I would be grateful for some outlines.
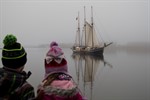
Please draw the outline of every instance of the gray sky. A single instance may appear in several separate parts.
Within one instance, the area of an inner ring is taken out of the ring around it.
[[[47,44],[54,40],[61,43],[74,43],[75,39],[77,24],[76,18],[79,10],[81,21],[83,18],[83,7],[86,6],[87,18],[89,21],[90,17],[90,7],[93,6],[94,12],[94,21],[98,30],[100,35],[102,36],[103,40],[117,42],[118,44],[122,44],[130,42],[150,42],[150,33],[149,29],[150,25],[150,0],[53,0],[55,1],[49,0],[0,0],[0,41],[2,44],[2,40],[6,34],[11,33],[17,35],[18,41],[26,45],[30,45]]]

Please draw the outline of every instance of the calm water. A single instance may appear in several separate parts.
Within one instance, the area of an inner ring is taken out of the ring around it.
[[[150,53],[148,52],[140,52],[120,51],[122,50],[110,52],[106,49],[104,53],[104,59],[98,58],[89,57],[84,57],[77,55],[72,57],[72,52],[70,48],[63,48],[64,53],[65,51],[65,56],[68,62],[69,72],[71,74],[78,85],[84,96],[85,95],[88,99],[89,100],[150,100]],[[45,55],[48,50],[48,48],[25,48],[28,53],[28,61],[25,68],[26,71],[32,71],[32,75],[31,76],[28,80],[35,88],[35,92],[38,85],[42,80],[44,76],[44,59]],[[92,66],[90,67],[86,66],[88,65]],[[1,62],[0,65],[2,66]]]

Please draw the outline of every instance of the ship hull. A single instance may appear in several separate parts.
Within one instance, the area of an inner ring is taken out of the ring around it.
[[[98,47],[87,49],[83,49],[83,47],[80,47],[79,49],[79,46],[77,50],[76,47],[73,47],[72,49],[73,53],[81,54],[85,54],[96,55],[103,55],[104,49],[104,47]]]

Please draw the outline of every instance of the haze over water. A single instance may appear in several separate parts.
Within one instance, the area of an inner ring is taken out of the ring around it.
[[[121,44],[125,44],[133,42],[150,42],[150,36],[149,32],[150,22],[150,4],[149,0],[83,0],[85,1],[79,0],[54,0],[56,1],[50,0],[0,0],[0,40],[2,44],[2,40],[6,34],[10,33],[14,34],[18,37],[18,41],[22,42],[23,44],[28,46],[33,45],[49,44],[53,40],[57,41],[60,43],[74,43],[77,27],[77,22],[76,17],[78,16],[78,12],[80,12],[80,22],[82,28],[84,16],[84,5],[86,8],[86,18],[89,23],[91,19],[91,6],[93,6],[94,23],[96,26],[99,35],[97,36],[107,42],[113,41],[114,43]]]

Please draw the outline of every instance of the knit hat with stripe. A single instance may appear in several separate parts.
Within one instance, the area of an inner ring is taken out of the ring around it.
[[[25,65],[27,61],[27,54],[25,50],[21,44],[17,42],[17,40],[16,36],[12,35],[13,34],[9,34],[5,36],[4,41],[3,39],[4,46],[2,50],[2,59],[1,57],[2,61],[2,64],[6,67],[16,69],[21,67]]]
[[[67,61],[66,60],[64,56],[64,52],[62,50],[58,45],[56,42],[51,42],[50,46],[50,50],[47,52],[45,60],[45,68],[46,74],[55,73],[59,72],[63,72],[67,73],[68,71]]]

